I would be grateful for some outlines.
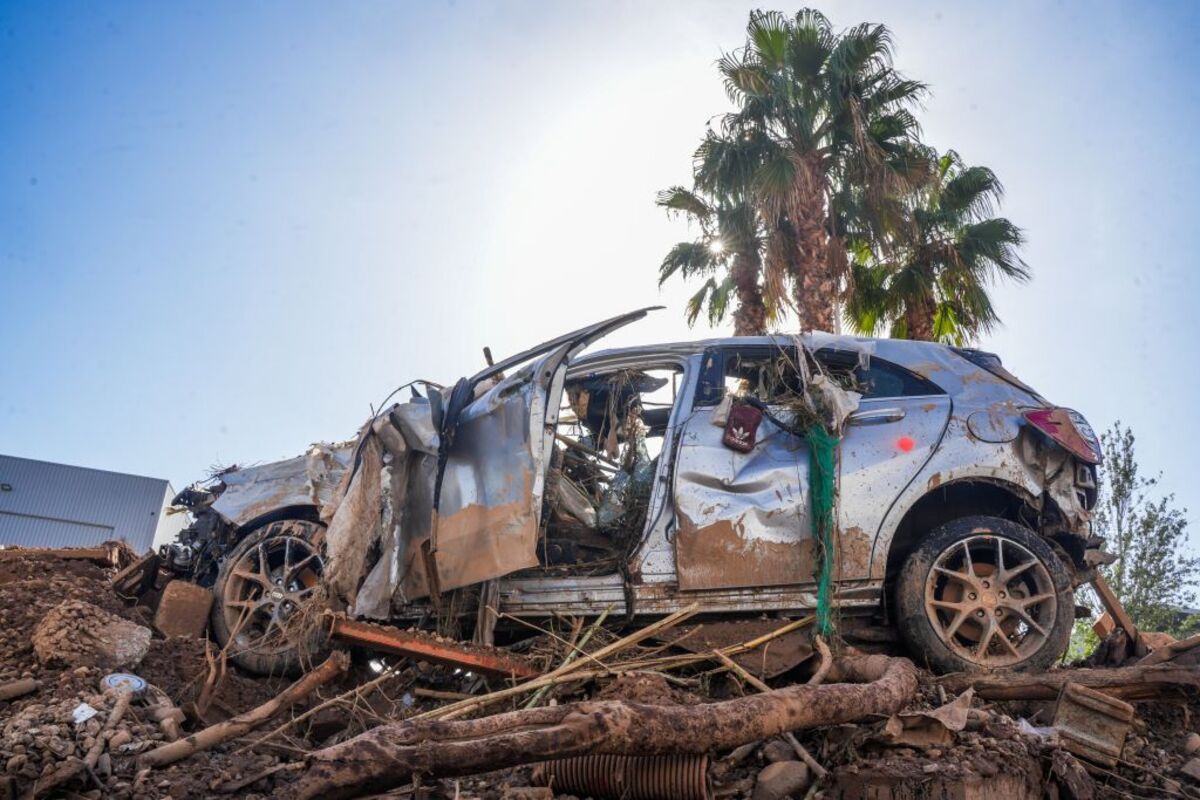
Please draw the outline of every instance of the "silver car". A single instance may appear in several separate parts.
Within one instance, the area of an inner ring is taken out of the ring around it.
[[[235,637],[241,665],[265,672],[293,665],[297,645],[278,634],[320,585],[324,600],[352,617],[414,624],[455,614],[486,642],[495,633],[496,618],[660,616],[698,603],[708,625],[809,614],[817,605],[808,439],[793,423],[806,382],[824,378],[849,400],[837,453],[833,602],[840,632],[864,646],[900,639],[917,661],[940,671],[1045,668],[1066,649],[1075,615],[1074,589],[1104,557],[1089,525],[1101,452],[1095,434],[1077,412],[1051,405],[987,353],[923,342],[830,335],[740,337],[579,353],[603,335],[645,315],[644,309],[559,337],[446,387],[422,383],[370,420],[352,443],[315,446],[293,460],[228,471],[184,491],[177,501],[195,521],[162,556],[175,570],[214,588],[213,630],[222,643]]]

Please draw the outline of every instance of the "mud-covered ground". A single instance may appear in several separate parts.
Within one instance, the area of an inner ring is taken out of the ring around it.
[[[402,719],[446,701],[428,698],[426,691],[484,691],[448,669],[392,662],[397,673],[364,694],[351,691],[378,677],[367,654],[356,653],[351,670],[307,700],[242,738],[166,767],[139,771],[136,757],[168,740],[148,706],[167,698],[186,713],[185,734],[251,709],[277,695],[291,681],[245,675],[230,663],[221,675],[217,648],[207,641],[164,638],[154,631],[144,656],[130,670],[152,685],[143,700],[133,703],[111,733],[101,730],[117,699],[99,688],[105,666],[61,664],[34,646],[34,630],[64,601],[81,601],[136,625],[152,629],[153,609],[119,599],[108,586],[113,571],[85,561],[8,553],[0,561],[0,686],[25,677],[41,681],[39,691],[0,704],[0,798],[21,797],[91,751],[102,751],[93,768],[79,770],[46,797],[135,798],[272,797],[303,768],[305,752],[345,740],[378,724]],[[1196,697],[1180,694],[1167,701],[1139,703],[1133,730],[1115,768],[1088,766],[1033,729],[1048,725],[1052,703],[972,703],[972,722],[940,743],[915,746],[887,739],[882,718],[797,733],[797,739],[830,774],[824,781],[805,780],[794,747],[780,738],[709,756],[708,780],[713,797],[767,799],[787,797],[897,798],[1199,797],[1200,785],[1182,772],[1189,735],[1200,728]],[[755,691],[710,664],[689,673],[620,675],[556,690],[545,701],[564,702],[590,697],[663,704],[692,704]],[[600,793],[569,795],[532,787],[537,769],[524,766],[467,778],[417,781],[388,795],[397,797],[498,798],[605,797]],[[308,709],[346,693],[350,695],[260,743],[262,737]],[[935,708],[950,700],[926,685],[912,708]],[[70,647],[72,640],[50,631],[40,648]],[[77,724],[71,715],[85,702],[97,714]],[[772,683],[783,685],[798,678],[785,674]]]

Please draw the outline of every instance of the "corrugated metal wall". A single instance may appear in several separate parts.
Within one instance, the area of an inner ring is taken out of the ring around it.
[[[150,549],[169,488],[166,480],[110,472],[0,455],[0,545],[11,544],[32,547],[88,546],[112,539],[124,539],[139,553]]]

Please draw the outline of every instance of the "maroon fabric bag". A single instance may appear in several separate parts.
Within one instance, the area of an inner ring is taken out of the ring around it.
[[[735,403],[731,409],[724,430],[722,441],[724,445],[736,451],[745,453],[751,451],[755,447],[757,431],[763,417],[762,410],[743,403]]]

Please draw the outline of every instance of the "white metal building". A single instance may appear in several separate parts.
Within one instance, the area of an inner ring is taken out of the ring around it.
[[[123,539],[138,553],[146,552],[158,543],[171,539],[184,523],[182,515],[168,516],[165,511],[175,492],[166,480],[0,455],[0,546],[49,547],[91,546],[110,540]]]

